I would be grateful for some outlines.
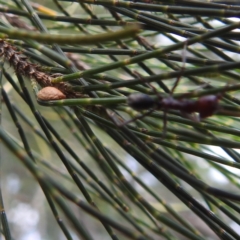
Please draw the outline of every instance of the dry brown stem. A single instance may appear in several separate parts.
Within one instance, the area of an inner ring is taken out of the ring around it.
[[[21,54],[21,52],[17,51],[16,48],[5,41],[4,40],[0,40],[0,56],[4,56],[9,63],[14,69],[16,73],[27,77],[31,79],[35,79],[42,88],[47,87],[49,86],[54,87],[61,91],[68,98],[77,98],[82,97],[82,94],[81,94],[77,92],[73,91],[70,85],[66,83],[60,83],[54,84],[50,81],[54,78],[53,76],[46,73],[38,70],[38,66],[35,64],[31,63],[27,61],[27,57]]]

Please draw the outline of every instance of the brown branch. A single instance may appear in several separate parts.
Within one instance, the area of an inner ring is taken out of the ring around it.
[[[17,74],[23,75],[31,79],[35,79],[41,87],[54,87],[61,91],[67,98],[78,98],[83,97],[83,95],[79,93],[74,91],[68,83],[59,83],[55,84],[51,82],[51,80],[56,77],[54,75],[50,75],[44,72],[38,70],[38,66],[35,64],[31,63],[27,61],[27,57],[21,54],[21,52],[17,51],[16,48],[5,41],[4,40],[0,40],[0,56],[4,56],[9,63],[14,69]]]

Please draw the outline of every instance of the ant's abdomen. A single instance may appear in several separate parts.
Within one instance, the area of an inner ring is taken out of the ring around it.
[[[147,110],[155,107],[156,106],[156,102],[153,98],[146,94],[140,93],[135,93],[137,94],[132,94],[128,96],[127,103],[129,106],[135,110],[139,111],[143,110]]]
[[[206,95],[208,96],[204,96],[198,99],[198,110],[200,119],[206,118],[213,115],[218,109],[219,107],[218,102],[219,100],[219,96],[211,95]]]

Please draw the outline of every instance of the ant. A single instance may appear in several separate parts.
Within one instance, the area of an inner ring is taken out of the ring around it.
[[[163,135],[165,135],[166,129],[166,125],[167,121],[166,116],[168,110],[178,110],[185,116],[189,117],[189,114],[198,113],[198,118],[190,116],[194,120],[200,121],[203,119],[212,116],[219,108],[219,101],[222,97],[222,94],[212,95],[208,95],[200,97],[196,100],[183,98],[181,99],[176,99],[172,97],[173,91],[177,86],[185,68],[185,63],[186,61],[183,53],[183,65],[181,69],[181,73],[175,82],[173,87],[168,97],[161,97],[154,87],[150,83],[149,86],[151,87],[158,97],[154,98],[146,94],[140,93],[135,93],[128,96],[127,102],[130,107],[137,111],[150,110],[143,114],[121,124],[124,125],[134,121],[150,114],[155,110],[159,110],[159,109],[164,111],[164,120]],[[136,72],[139,78],[143,79],[141,75]],[[186,41],[183,52],[185,52],[187,41]]]
[[[183,115],[190,114],[195,112],[199,113],[199,121],[205,118],[212,116],[216,111],[219,107],[218,103],[222,96],[221,94],[215,95],[209,95],[203,96],[196,100],[188,99],[175,99],[171,96],[167,97],[162,97],[155,99],[150,96],[146,94],[140,93],[136,93],[138,94],[133,94],[129,95],[127,102],[129,106],[135,110],[139,111],[153,109],[140,117],[146,116],[152,112],[152,111],[160,109],[165,111],[172,110],[179,110]],[[132,119],[126,123],[132,122]],[[135,118],[139,120],[139,117]]]

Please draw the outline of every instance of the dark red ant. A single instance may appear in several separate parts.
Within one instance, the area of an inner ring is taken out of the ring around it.
[[[163,134],[165,134],[166,128],[166,115],[168,110],[179,110],[182,114],[184,116],[190,117],[189,115],[193,113],[198,113],[198,118],[194,117],[195,118],[191,117],[194,121],[195,120],[200,121],[205,118],[212,116],[219,108],[219,104],[218,103],[222,96],[222,94],[212,95],[208,95],[200,97],[196,100],[183,98],[181,99],[176,99],[172,97],[172,93],[178,84],[182,74],[181,73],[175,82],[170,94],[170,96],[166,97],[161,97],[154,87],[149,84],[158,97],[154,98],[146,94],[140,93],[132,94],[128,96],[127,102],[129,106],[135,110],[140,111],[145,110],[149,110],[149,111],[122,124],[124,125],[134,121],[148,115],[154,111],[159,109],[164,111],[164,128]],[[185,63],[185,57],[183,54],[183,65],[181,71],[183,74]],[[139,73],[135,73],[142,79],[143,79]],[[187,42],[186,43],[184,49],[185,51]]]
[[[146,94],[138,93],[129,95],[127,102],[129,106],[138,111],[146,110],[151,109],[155,110],[160,109],[165,111],[170,110],[179,110],[183,115],[188,114],[195,113],[193,112],[199,113],[199,122],[203,119],[213,115],[219,107],[218,102],[221,97],[221,94],[215,95],[209,95],[203,96],[196,100],[188,99],[175,99],[171,96],[159,99],[159,98],[155,99]]]

